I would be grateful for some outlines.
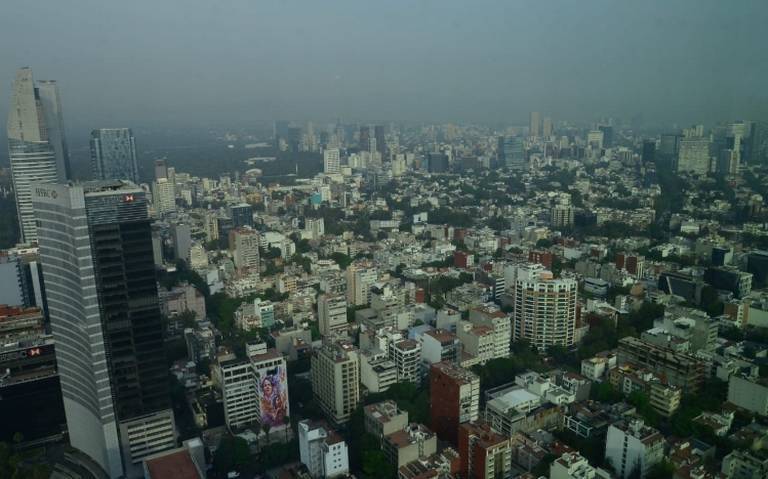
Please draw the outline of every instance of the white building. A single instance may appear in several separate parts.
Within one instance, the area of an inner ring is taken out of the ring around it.
[[[340,153],[339,149],[333,148],[335,149],[327,149],[323,152],[324,166],[324,173],[329,174],[336,174],[340,173]]]
[[[360,401],[359,382],[359,355],[357,350],[350,342],[340,341],[335,343],[326,343],[312,356],[311,365],[311,378],[313,394],[324,414],[335,424],[347,422]]]
[[[394,343],[390,348],[390,356],[396,365],[398,382],[408,382],[418,384],[421,382],[421,345],[416,341],[408,339]]]
[[[259,406],[257,390],[257,384],[254,378],[253,369],[249,360],[237,360],[232,357],[220,361],[217,370],[217,380],[221,389],[224,407],[225,423],[230,429],[234,429],[259,422]]]
[[[314,424],[309,420],[303,420],[298,424],[299,436],[300,460],[308,469],[313,478],[331,478],[349,473],[348,450],[347,445],[335,431],[321,424]]]
[[[729,377],[728,401],[739,407],[764,416],[768,416],[768,383],[758,378],[751,378],[740,375],[734,374]]]
[[[369,304],[371,296],[370,287],[377,281],[377,272],[375,268],[353,263],[349,265],[346,272],[347,278],[347,302],[351,305],[357,306]]]
[[[320,333],[323,337],[344,332],[347,328],[348,324],[347,319],[347,301],[343,295],[329,295],[323,294],[318,297],[318,325]]]
[[[152,183],[152,199],[155,210],[158,215],[162,216],[176,211],[175,196],[175,188],[173,183],[167,178],[158,178],[156,181]]]
[[[610,473],[600,468],[596,468],[590,465],[586,459],[577,452],[572,453],[565,453],[559,458],[551,463],[550,468],[549,479],[611,479]]]
[[[247,228],[237,228],[229,231],[229,245],[233,258],[235,266],[238,270],[249,268],[259,268],[259,258],[260,236],[258,231]]]
[[[543,269],[540,265],[529,265],[518,269],[517,278],[513,290],[513,341],[527,340],[543,353],[550,346],[556,345],[570,347],[575,341],[576,310],[577,300],[577,280],[570,278],[554,279],[552,273]]]
[[[605,458],[612,466],[619,478],[626,479],[639,467],[641,477],[645,477],[651,467],[662,460],[664,456],[664,437],[656,430],[647,426],[639,418],[629,421],[623,421],[610,425],[607,432]]]

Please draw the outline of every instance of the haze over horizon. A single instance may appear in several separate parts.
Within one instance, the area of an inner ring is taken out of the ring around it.
[[[228,2],[224,4],[200,1],[66,2],[10,0],[3,7],[5,21],[0,26],[0,72],[0,115],[5,121],[15,69],[30,65],[37,79],[55,79],[59,82],[67,130],[120,126],[246,126],[251,122],[279,119],[310,120],[330,119],[525,123],[529,110],[543,111],[557,120],[589,121],[599,117],[641,117],[650,124],[765,118],[768,113],[768,57],[764,51],[764,25],[768,24],[768,2],[753,1],[748,9],[717,1],[575,2],[438,1],[434,0],[373,2],[338,1]]]

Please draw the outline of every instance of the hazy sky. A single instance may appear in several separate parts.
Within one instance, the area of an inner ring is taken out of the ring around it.
[[[0,6],[0,114],[4,125],[11,85],[16,67],[31,66],[37,79],[53,78],[59,80],[67,129],[119,126],[217,124],[237,125],[249,120],[294,119],[368,119],[446,121],[521,122],[530,110],[542,110],[557,119],[586,120],[611,115],[627,118],[641,113],[645,121],[710,122],[717,119],[768,117],[768,1],[689,0],[590,1],[316,0],[141,0],[121,1],[3,0]]]

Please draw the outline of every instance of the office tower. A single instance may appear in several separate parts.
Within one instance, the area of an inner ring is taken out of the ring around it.
[[[229,247],[233,255],[235,267],[239,270],[251,268],[258,270],[260,258],[259,254],[260,238],[258,231],[247,228],[235,228],[230,230],[228,234],[229,240]]]
[[[108,182],[100,181],[81,185],[35,184],[33,190],[33,200],[39,231],[40,252],[51,324],[56,345],[59,370],[71,445],[91,457],[113,478],[139,475],[143,458],[176,445],[175,427],[170,403],[162,335],[162,325],[154,263],[150,220],[144,191],[132,184],[119,181]]]
[[[189,264],[189,257],[192,244],[191,233],[191,228],[189,224],[174,224],[171,229],[171,238],[173,243],[174,253],[174,260],[182,260]]]
[[[161,216],[176,212],[175,193],[175,189],[173,184],[167,177],[159,177],[152,185],[152,199],[154,208],[157,214]]]
[[[361,126],[359,132],[359,139],[358,143],[360,151],[372,152],[372,138],[374,142],[376,138],[371,135],[371,127],[366,125],[367,126]]]
[[[602,126],[598,126],[598,130],[603,133],[603,146],[606,148],[612,148],[614,143],[614,130],[612,126],[604,125],[600,125]]]
[[[676,134],[662,134],[660,138],[658,153],[659,159],[664,163],[675,168],[676,168],[681,138],[679,134]]]
[[[527,165],[526,162],[524,144],[522,138],[517,136],[498,137],[498,152],[499,166],[506,166],[513,169],[525,169]]]
[[[747,261],[746,268],[748,272],[753,274],[753,280],[755,287],[762,288],[768,285],[768,251],[751,251],[747,256]]]
[[[656,142],[653,140],[644,140],[643,142],[641,159],[643,163],[651,163],[655,162],[656,156]]]
[[[645,425],[641,419],[628,419],[609,426],[606,438],[605,461],[610,464],[619,478],[626,479],[633,476],[637,468],[639,473],[636,477],[645,477],[652,466],[664,459],[664,451],[665,439],[657,430]]]
[[[552,274],[539,265],[530,265],[518,268],[516,280],[513,287],[513,341],[526,340],[542,352],[546,352],[548,347],[556,345],[567,347],[574,345],[575,337],[577,294],[577,280],[570,278],[554,279]]]
[[[36,83],[43,114],[49,142],[53,148],[57,167],[57,177],[59,182],[63,182],[71,178],[70,161],[67,141],[64,128],[63,115],[57,82],[54,80],[39,80]]]
[[[386,145],[384,129],[384,125],[374,125],[373,129],[374,131],[375,146],[375,150],[383,155],[385,154],[386,149]]]
[[[732,149],[727,148],[719,151],[717,158],[716,166],[715,170],[718,176],[734,176],[738,173],[739,165],[740,167],[739,157],[736,151]]]
[[[168,169],[166,161],[163,159],[155,160],[155,179],[168,178]]]
[[[0,290],[0,305],[4,305],[30,307],[36,304],[29,269],[21,257],[16,253],[4,251],[0,251],[0,282],[3,286]]]
[[[471,422],[459,425],[458,435],[458,452],[461,459],[461,477],[468,479],[494,479],[510,477],[512,473],[512,447],[509,438],[496,433],[491,430],[490,426],[484,423]]]
[[[431,427],[436,433],[439,439],[456,444],[459,425],[466,422],[478,420],[479,413],[480,380],[476,374],[451,362],[444,361],[431,365],[429,374],[430,378],[430,407]]]
[[[551,138],[554,132],[553,126],[552,119],[548,117],[543,118],[542,127],[542,136],[545,138]]]
[[[274,143],[275,147],[281,151],[285,151],[287,148],[287,144],[288,132],[290,125],[289,121],[282,120],[274,121],[273,135]]]
[[[327,149],[323,152],[324,164],[324,172],[327,174],[336,174],[340,172],[340,154],[339,149],[333,148],[335,149]]]
[[[46,333],[42,310],[35,307],[30,308],[11,306],[0,304],[0,425],[0,441],[11,442],[16,433],[22,433],[26,442],[61,433],[60,426],[65,420],[60,384],[56,366],[55,346],[52,336]]]
[[[432,173],[446,173],[449,171],[450,167],[449,157],[445,153],[439,152],[430,152],[427,156],[427,161],[428,171]]]
[[[331,335],[345,332],[348,326],[347,321],[347,303],[344,295],[331,295],[323,294],[318,297],[318,323],[320,334],[325,337]]]
[[[306,467],[311,477],[316,478],[323,478],[344,477],[349,473],[348,446],[337,432],[331,429],[325,424],[306,419],[298,422],[300,459]]]
[[[752,123],[750,135],[749,148],[749,164],[768,164],[768,121],[756,121]]]
[[[294,126],[289,126],[287,130],[287,134],[286,139],[287,150],[291,152],[296,152],[300,151],[300,147],[302,138],[302,128]]]
[[[15,192],[16,206],[22,242],[33,242],[37,239],[31,188],[31,183],[53,183],[66,181],[68,176],[68,153],[63,129],[60,103],[55,81],[35,83],[30,68],[21,68],[17,72],[10,104],[7,125],[7,133],[9,154],[13,186]]]
[[[534,112],[530,112],[529,121],[529,137],[539,137],[541,134],[541,117],[540,112],[532,111]]]
[[[587,137],[587,143],[588,147],[594,149],[599,150],[603,148],[604,144],[604,131],[597,129],[599,130],[592,130],[588,132]]]
[[[246,203],[241,203],[241,204],[229,206],[229,215],[231,218],[233,223],[233,227],[254,227],[253,214],[253,209],[251,205]]]
[[[138,169],[134,137],[130,128],[95,129],[91,133],[90,146],[92,172],[94,179],[109,180],[127,180],[138,184]]]
[[[357,406],[360,399],[359,382],[359,356],[358,351],[351,343],[344,341],[324,343],[322,347],[313,354],[311,361],[311,378],[313,394],[325,416],[334,424],[339,424],[347,422]]]

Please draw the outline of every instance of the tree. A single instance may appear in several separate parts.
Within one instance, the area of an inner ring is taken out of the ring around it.
[[[348,266],[352,263],[352,259],[348,256],[342,253],[336,252],[331,254],[330,258],[336,262],[342,270],[346,270]]]
[[[240,437],[226,436],[221,441],[214,455],[213,462],[215,470],[221,474],[225,474],[234,467],[248,464],[250,460],[250,453],[248,445],[246,441]]]

